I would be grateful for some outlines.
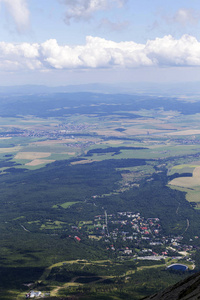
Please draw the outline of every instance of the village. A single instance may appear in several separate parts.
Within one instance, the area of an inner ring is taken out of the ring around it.
[[[5,128],[4,131],[1,131],[0,134],[1,137],[14,137],[18,136],[25,137],[35,137],[42,138],[40,137],[53,138],[61,138],[66,136],[67,135],[75,133],[83,132],[89,129],[90,126],[87,124],[81,124],[83,123],[77,124],[70,123],[68,124],[64,123],[60,123],[60,124],[51,125],[46,127],[42,126],[41,127],[37,126],[29,129],[23,128],[14,127],[10,128]]]
[[[78,227],[72,225],[72,229],[76,231],[75,240],[81,242],[78,232],[82,233],[85,232],[89,238],[99,241],[107,251],[121,259],[132,258],[138,260],[153,260],[157,261],[163,259],[185,260],[190,264],[195,264],[191,257],[194,246],[183,243],[183,236],[165,236],[160,222],[159,218],[149,218],[145,219],[140,213],[126,212],[119,212],[116,214],[108,214],[105,210],[104,214],[95,216],[93,221],[84,222],[80,222]],[[197,235],[194,239],[198,239]]]

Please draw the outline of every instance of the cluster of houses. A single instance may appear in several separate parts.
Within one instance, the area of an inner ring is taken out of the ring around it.
[[[51,127],[43,128],[30,129],[28,130],[15,127],[9,128],[9,131],[2,132],[1,131],[0,136],[13,137],[17,136],[34,137],[40,137],[59,138],[65,137],[66,135],[73,134],[73,133],[86,131],[91,126],[88,124],[81,124],[83,123],[77,124],[70,124],[63,123],[56,125],[56,124]],[[73,137],[74,136],[70,137],[73,138]]]
[[[136,257],[139,259],[153,259],[164,258],[173,256],[179,258],[184,258],[180,252],[185,252],[190,253],[193,249],[193,245],[186,245],[182,242],[183,236],[164,236],[159,218],[149,218],[145,219],[140,213],[126,212],[119,212],[116,214],[107,214],[105,211],[105,214],[95,216],[93,222],[93,228],[87,228],[87,225],[81,227],[90,236],[96,237],[102,241],[105,245],[105,248],[109,251],[116,252],[118,256],[129,256]]]
[[[48,292],[44,293],[40,291],[35,291],[34,290],[30,291],[30,292],[26,294],[25,298],[28,299],[33,298],[37,299],[38,298],[45,298],[50,296],[50,293]]]
[[[33,298],[38,298],[42,296],[42,295],[41,291],[30,291],[30,292],[26,294],[26,299]]]

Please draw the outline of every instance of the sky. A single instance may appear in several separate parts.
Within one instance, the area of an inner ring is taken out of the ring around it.
[[[52,86],[95,83],[107,83],[111,84],[143,82],[163,83],[168,82],[183,82],[200,81],[200,0],[170,0],[166,1],[158,0],[35,0],[0,0],[0,86],[31,84],[38,84]]]

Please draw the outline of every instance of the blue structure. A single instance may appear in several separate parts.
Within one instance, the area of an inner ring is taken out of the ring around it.
[[[181,264],[173,264],[169,266],[168,265],[167,270],[182,271],[187,271],[188,269],[189,268],[185,265]]]

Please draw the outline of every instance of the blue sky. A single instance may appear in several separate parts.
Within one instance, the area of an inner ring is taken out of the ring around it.
[[[57,85],[80,84],[98,82],[102,83],[153,82],[200,81],[200,2],[196,0],[187,1],[183,0],[178,1],[144,0],[137,1],[133,0],[0,0],[0,73],[1,85],[36,84]]]

